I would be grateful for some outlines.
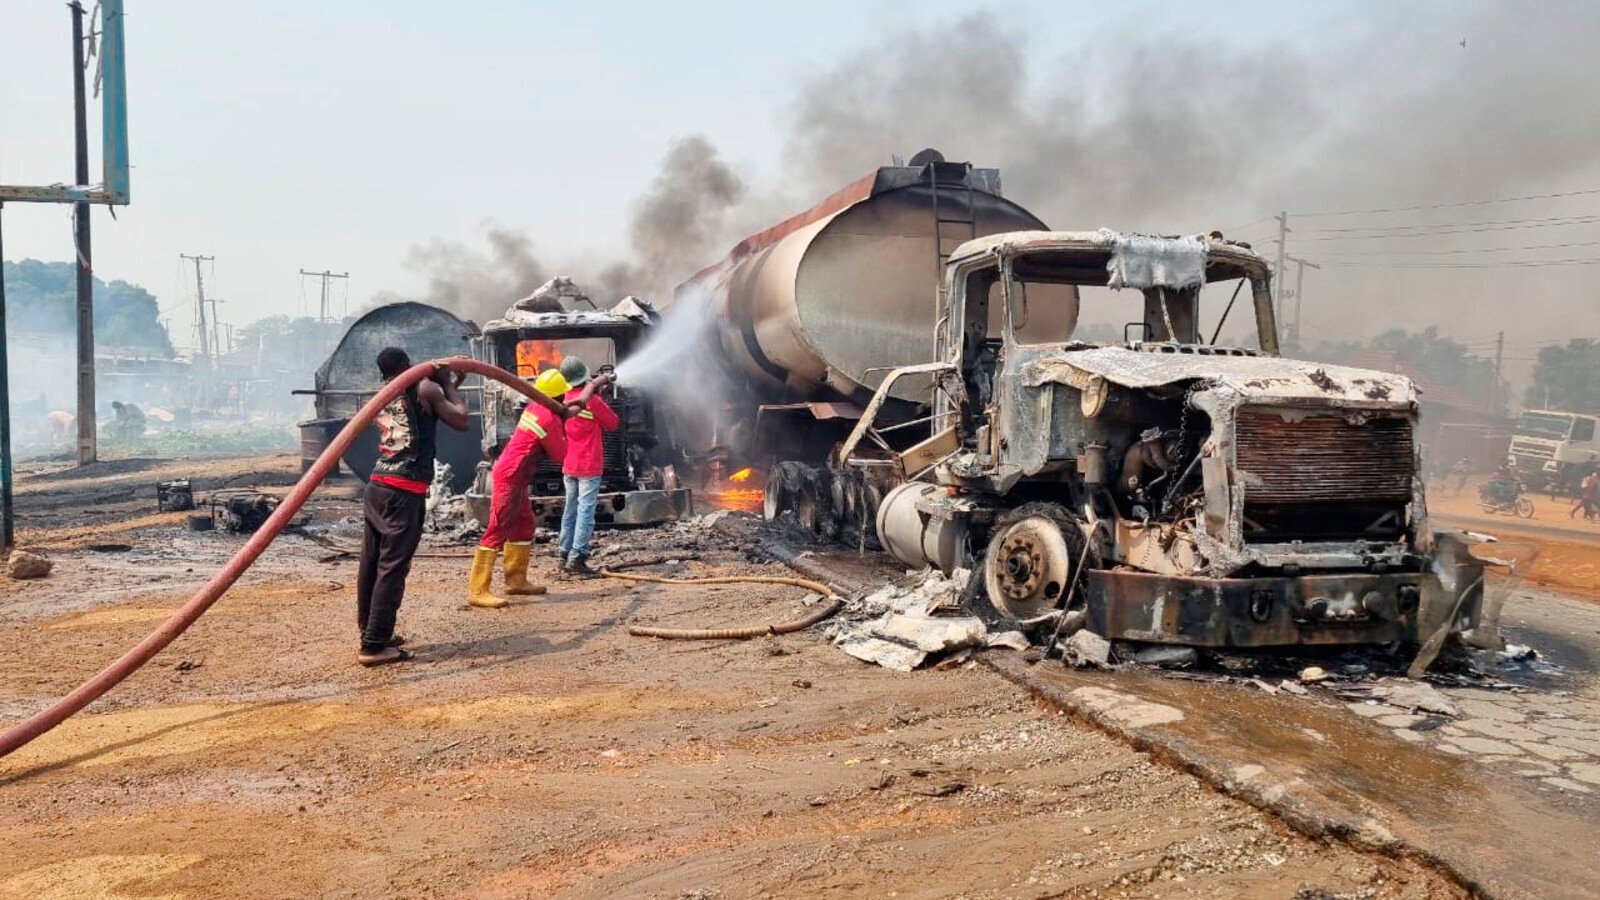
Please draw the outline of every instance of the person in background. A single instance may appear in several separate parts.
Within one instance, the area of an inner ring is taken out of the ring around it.
[[[48,415],[48,419],[51,439],[56,442],[65,441],[71,439],[75,433],[74,427],[77,419],[73,414],[63,410],[53,410]]]
[[[520,416],[511,437],[493,465],[490,519],[476,551],[469,579],[468,603],[478,608],[499,608],[508,605],[508,601],[492,593],[491,588],[495,559],[503,547],[505,592],[512,595],[538,595],[546,593],[546,587],[528,582],[527,571],[535,525],[527,488],[535,473],[541,452],[559,465],[566,457],[567,445],[561,416],[542,406],[530,403]],[[557,369],[547,369],[534,380],[535,389],[556,400],[568,392],[568,384]]]
[[[1586,520],[1594,520],[1600,513],[1600,469],[1591,467],[1588,473],[1581,482],[1578,501],[1569,513],[1569,517],[1574,516],[1581,509]]]
[[[134,441],[143,436],[146,425],[146,418],[144,414],[135,404],[113,401],[112,406],[115,415],[114,424],[114,433],[123,440]]]
[[[613,432],[620,426],[618,417],[597,391],[611,382],[612,376],[601,375],[592,379],[588,366],[579,357],[567,356],[561,364],[561,372],[571,388],[564,402],[578,406],[579,411],[566,421],[567,456],[563,468],[565,497],[559,543],[564,572],[582,576],[594,574],[587,564],[590,553],[590,544],[595,525],[595,514],[604,468],[603,433]],[[579,388],[588,383],[592,396],[585,400],[579,396]]]
[[[413,558],[422,535],[426,496],[434,474],[437,423],[441,421],[458,432],[468,429],[468,412],[457,390],[465,374],[437,366],[431,377],[411,386],[383,408],[374,421],[379,433],[379,455],[363,495],[365,527],[357,585],[358,616],[361,638],[358,661],[367,667],[410,659],[411,654],[401,648],[405,639],[395,633],[395,624]],[[408,354],[398,347],[387,347],[378,354],[377,367],[386,384],[412,367]]]

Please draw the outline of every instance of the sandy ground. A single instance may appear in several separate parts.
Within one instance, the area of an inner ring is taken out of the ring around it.
[[[100,703],[0,764],[0,895],[24,897],[550,896],[1451,897],[1459,891],[1422,865],[1298,836],[1278,821],[1041,704],[978,665],[902,675],[862,665],[808,634],[745,642],[675,643],[628,637],[622,623],[741,624],[794,616],[802,590],[775,586],[694,588],[595,581],[555,583],[551,595],[499,611],[472,610],[461,603],[467,556],[418,559],[401,622],[420,659],[370,671],[354,665],[353,560],[318,563],[324,549],[288,536],[191,632]],[[43,707],[146,633],[240,543],[233,535],[189,533],[170,517],[153,517],[153,481],[179,473],[237,483],[292,481],[294,459],[136,466],[94,479],[71,473],[23,478],[23,543],[52,548],[57,573],[41,583],[0,582],[0,724]],[[663,547],[704,554],[685,574],[782,573],[759,549],[774,538],[748,522],[729,529],[632,532],[605,538],[633,550]],[[317,503],[326,521],[355,513],[348,484]]]

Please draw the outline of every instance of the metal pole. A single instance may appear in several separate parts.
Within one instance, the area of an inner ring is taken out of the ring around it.
[[[96,400],[95,391],[93,284],[89,203],[79,202],[74,204],[75,241],[77,254],[77,395],[78,461],[80,465],[92,464],[97,458]],[[89,172],[83,29],[84,8],[75,0],[70,5],[73,23],[73,72],[75,129],[76,185],[88,185]]]
[[[1281,212],[1277,217],[1279,225],[1277,264],[1274,274],[1276,282],[1274,297],[1274,310],[1278,319],[1283,319],[1283,286],[1286,281],[1285,273],[1286,241],[1286,236],[1288,232],[1286,212]]]
[[[1491,414],[1497,416],[1501,414],[1501,398],[1500,398],[1504,342],[1504,331],[1497,332],[1494,368],[1494,383],[1491,395]],[[1548,407],[1548,388],[1546,406]]]
[[[14,544],[13,469],[11,441],[12,437],[9,403],[9,367],[7,341],[5,288],[3,273],[3,238],[0,238],[0,549],[10,549]],[[0,203],[0,212],[4,204]]]
[[[210,396],[210,373],[211,365],[209,339],[205,307],[206,303],[203,287],[203,277],[201,263],[205,261],[213,261],[213,256],[180,254],[180,258],[194,262],[197,297],[197,312],[196,325],[200,346],[200,350],[193,363],[200,397],[197,405],[203,408],[209,408]]]
[[[1294,295],[1294,302],[1293,345],[1297,353],[1301,348],[1301,316],[1303,300],[1303,286],[1304,272],[1307,267],[1314,269],[1320,269],[1320,265],[1311,262],[1300,258],[1285,256],[1286,260],[1297,264],[1297,285]]]

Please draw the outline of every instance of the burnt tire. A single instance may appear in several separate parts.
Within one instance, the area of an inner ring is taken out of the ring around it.
[[[1057,503],[1028,503],[999,518],[980,564],[987,601],[1000,616],[1017,621],[1031,620],[1063,607],[1071,596],[1074,608],[1083,606],[1083,586],[1078,568],[1099,568],[1102,559],[1097,546],[1086,538],[1077,519]]]

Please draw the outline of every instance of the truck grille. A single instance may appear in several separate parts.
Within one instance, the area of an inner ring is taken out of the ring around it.
[[[1282,416],[1277,411],[1245,409],[1239,412],[1235,433],[1236,459],[1244,494],[1245,540],[1251,542],[1298,540],[1392,539],[1403,533],[1416,469],[1411,421],[1402,417],[1374,418],[1357,425],[1338,415]]]
[[[1511,442],[1510,449],[1512,453],[1545,459],[1554,459],[1554,451],[1547,446],[1516,439]]]

